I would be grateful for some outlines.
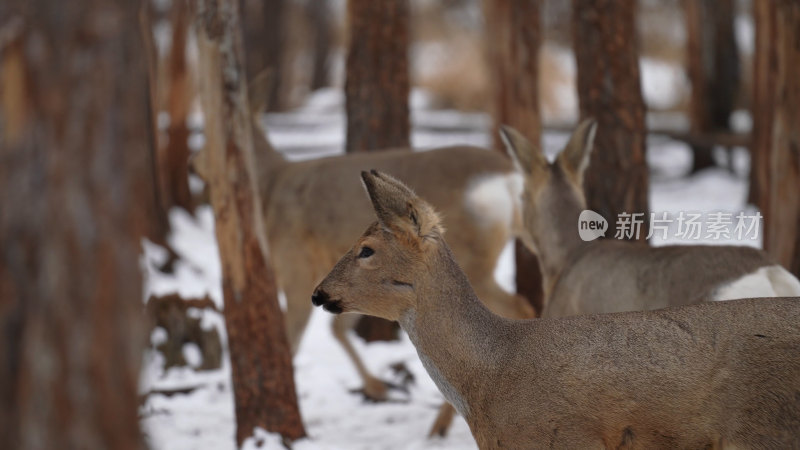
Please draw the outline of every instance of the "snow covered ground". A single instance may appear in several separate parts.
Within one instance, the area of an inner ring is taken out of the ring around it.
[[[443,399],[422,367],[408,338],[395,343],[356,344],[370,369],[381,377],[391,378],[390,365],[403,361],[417,378],[408,396],[399,396],[396,402],[378,404],[364,403],[360,396],[349,392],[360,385],[357,374],[329,331],[330,315],[316,310],[294,362],[300,408],[310,437],[294,445],[298,449],[476,449],[464,420],[457,418],[448,438],[428,440],[425,436]],[[145,353],[140,391],[200,386],[189,394],[168,396],[157,394],[149,395],[141,410],[142,427],[153,449],[235,449],[233,406],[228,363],[220,370],[199,374],[189,369],[174,369],[164,372],[159,354],[149,351]],[[649,144],[647,160],[651,167],[651,210],[655,212],[754,212],[746,207],[748,155],[743,151],[733,152],[737,176],[723,169],[713,169],[685,179],[691,158],[688,148],[681,143],[663,138],[653,138]],[[182,257],[173,276],[166,276],[148,269],[147,292],[158,294],[177,292],[188,298],[209,294],[221,307],[220,270],[213,233],[213,215],[206,206],[193,216],[175,211],[171,217],[174,233],[171,242]],[[341,153],[344,127],[340,94],[329,91],[314,96],[304,108],[292,113],[271,116],[265,121],[274,145],[295,160]],[[414,96],[414,145],[425,148],[456,143],[486,146],[491,141],[487,131],[489,121],[485,115],[426,110],[426,96],[418,91]],[[498,279],[507,289],[513,289],[513,259],[509,249],[495,272]],[[256,430],[254,437],[246,444],[250,448],[281,448],[278,439]],[[567,135],[546,132],[543,143],[548,154],[553,155],[564,145]],[[196,311],[205,325],[218,327],[225,341],[224,322],[219,314],[209,311]],[[187,360],[198,362],[197,348],[186,347]],[[157,260],[160,256],[158,249],[149,247],[147,260]],[[151,338],[154,343],[163,338],[163,330],[156,330]],[[758,247],[760,240],[741,242]],[[713,242],[719,244],[732,243],[724,239]]]

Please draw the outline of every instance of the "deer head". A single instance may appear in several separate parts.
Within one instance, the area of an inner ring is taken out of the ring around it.
[[[339,261],[328,275],[319,285],[312,296],[312,303],[334,313],[357,313],[371,315],[391,320],[399,320],[403,313],[415,307],[417,282],[429,278],[428,266],[435,251],[441,244],[443,231],[439,217],[432,207],[399,181],[387,175],[374,171],[362,172],[362,179],[378,219]]]
[[[583,189],[583,174],[588,166],[596,129],[596,122],[592,119],[586,119],[580,123],[573,133],[566,146],[553,163],[548,162],[542,150],[534,145],[516,130],[508,126],[502,126],[500,132],[508,153],[525,179],[523,195],[523,216],[525,227],[537,252],[547,252],[557,247],[564,247],[565,242],[560,242],[560,238],[565,232],[577,239],[577,223],[580,212],[587,207]]]

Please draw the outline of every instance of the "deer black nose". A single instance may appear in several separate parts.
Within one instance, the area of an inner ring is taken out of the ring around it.
[[[311,297],[311,301],[314,306],[320,306],[328,302],[330,298],[328,294],[324,290],[318,289],[314,291]]]

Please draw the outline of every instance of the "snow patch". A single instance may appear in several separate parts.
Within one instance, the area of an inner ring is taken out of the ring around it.
[[[520,208],[520,198],[523,187],[522,175],[514,173],[487,176],[481,176],[472,180],[465,194],[465,200],[466,207],[473,215],[481,226],[490,227],[499,224],[511,229],[513,222],[518,219]]]

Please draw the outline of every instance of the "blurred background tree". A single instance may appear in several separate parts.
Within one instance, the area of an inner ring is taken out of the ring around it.
[[[491,69],[490,82],[493,101],[493,132],[495,149],[505,153],[504,145],[500,140],[498,130],[500,125],[510,125],[520,131],[531,142],[541,146],[541,129],[539,83],[539,52],[541,40],[541,21],[540,16],[541,0],[484,0],[483,8],[486,19],[486,34],[493,38],[487,40],[488,56],[488,65]],[[538,313],[542,311],[543,301],[542,276],[538,258],[518,240],[515,244],[516,290],[530,301]]]
[[[348,48],[346,60],[345,103],[347,126],[345,148],[347,152],[370,151],[393,148],[409,148],[410,142],[409,92],[410,88],[408,60],[409,42],[409,0],[386,0],[378,2],[371,0],[348,0],[347,8],[349,29]]]
[[[598,121],[598,127],[590,164],[586,172],[584,189],[589,209],[593,210],[609,220],[609,237],[614,236],[616,218],[622,213],[643,213],[641,229],[645,230],[636,239],[645,240],[649,228],[648,183],[648,170],[645,158],[645,107],[641,92],[636,27],[636,2],[632,0],[611,1],[607,0],[573,0],[573,40],[577,65],[577,85],[581,118],[593,117]]]
[[[291,86],[291,81],[284,81],[290,74],[285,64],[287,43],[287,24],[288,20],[287,7],[289,2],[285,0],[239,0],[239,5],[242,15],[245,49],[247,56],[245,63],[247,79],[252,81],[260,72],[266,69],[271,70],[271,80],[265,107],[267,111],[279,111],[285,109],[289,98],[286,93],[287,87]]]
[[[800,5],[797,1],[782,0],[773,2],[765,2],[756,6],[756,42],[755,85],[753,114],[755,119],[753,159],[759,161],[751,181],[757,185],[757,194],[756,200],[764,215],[764,249],[780,263],[794,273],[800,276],[800,188],[800,44]]]
[[[348,0],[347,8],[349,32],[346,61],[345,106],[347,123],[345,148],[347,152],[376,151],[410,147],[410,125],[409,102],[410,86],[408,56],[410,35],[409,24],[409,0],[388,0],[377,2],[370,0]],[[366,316],[360,319],[356,329],[358,334],[368,341],[398,339],[399,325],[380,319]]]
[[[138,380],[143,347],[142,275],[139,264],[142,238],[163,236],[163,219],[158,212],[147,88],[147,65],[138,25],[139,3],[122,0],[11,0],[0,3],[0,19],[6,40],[0,43],[0,124],[0,191],[3,197],[0,213],[0,328],[4,337],[0,346],[0,438],[5,448],[97,448],[138,449],[143,447],[138,421]]]
[[[683,4],[686,16],[687,42],[687,72],[692,92],[689,98],[688,116],[692,133],[699,134],[717,132],[727,133],[731,131],[730,120],[737,103],[741,72],[734,27],[735,9],[735,0],[685,0]],[[716,165],[713,155],[713,144],[694,142],[692,146],[694,158],[692,172],[696,172]]]

